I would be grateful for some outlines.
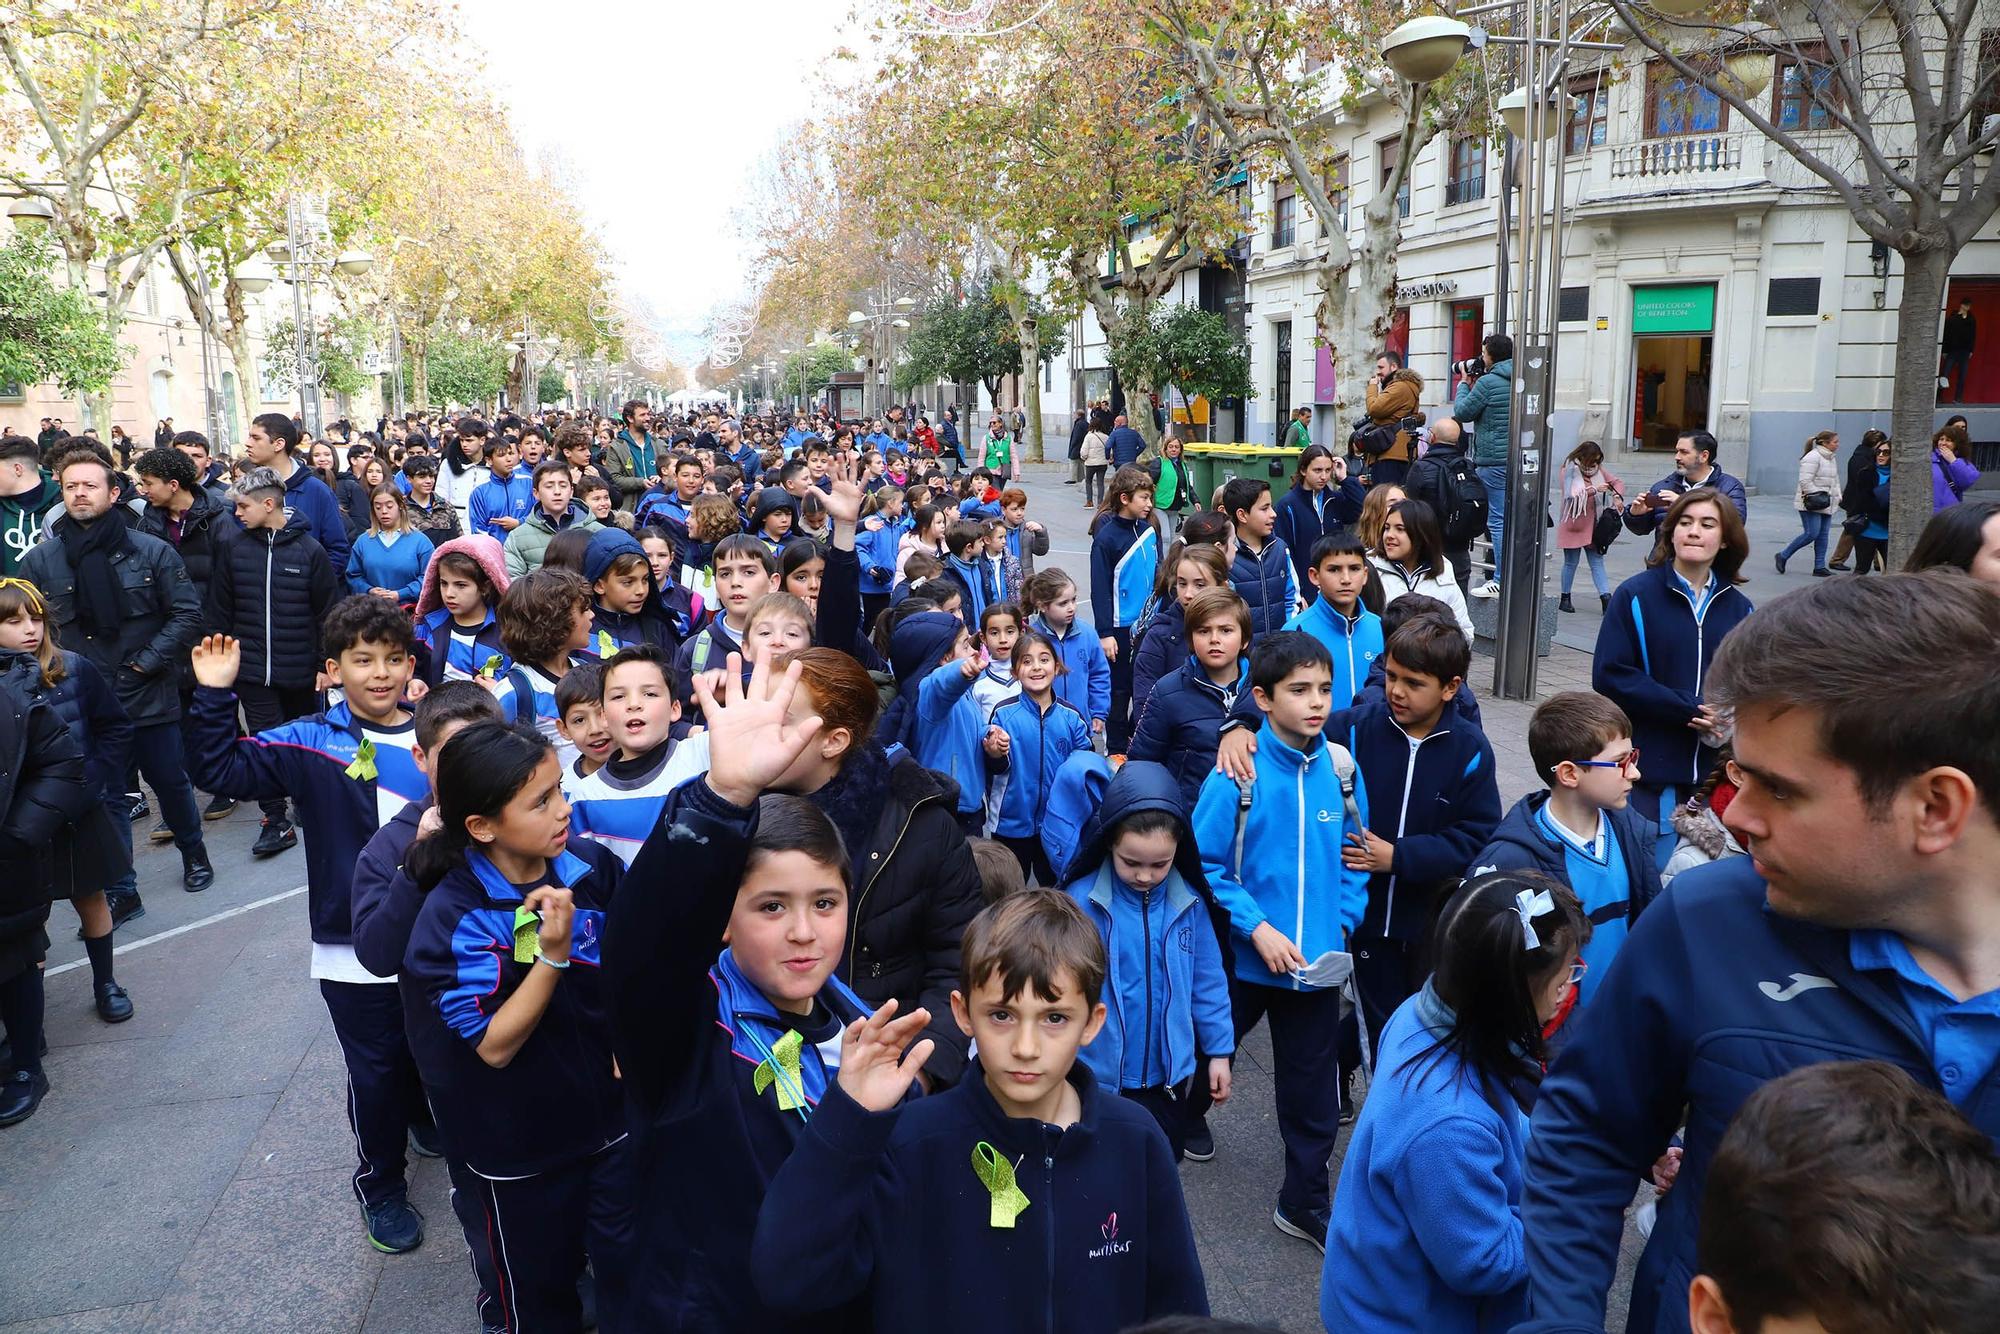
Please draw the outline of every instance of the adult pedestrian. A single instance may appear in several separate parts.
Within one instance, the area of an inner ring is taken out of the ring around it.
[[[1978,467],[1959,455],[1962,444],[1959,433],[1948,426],[1934,433],[1931,458],[1933,511],[1938,511],[1960,502],[1966,491],[1978,481],[1980,475]]]
[[[1968,299],[1961,299],[1955,311],[1944,319],[1940,348],[1941,357],[1938,381],[1939,391],[1938,398],[1942,402],[1946,390],[1952,388],[1952,377],[1956,376],[1954,400],[1963,404],[1970,360],[1976,348],[1977,331],[1972,302]]]
[[[1302,450],[1311,444],[1311,407],[1302,405],[1293,409],[1285,427],[1280,442],[1281,447],[1290,450]]]
[[[190,891],[204,890],[214,881],[181,740],[179,670],[202,627],[202,604],[182,560],[164,541],[133,529],[113,508],[113,470],[107,458],[82,448],[58,461],[64,512],[49,525],[49,535],[21,563],[21,575],[42,590],[60,643],[87,657],[109,683],[133,725],[130,759],[153,789],[183,861],[183,885]]]
[[[1631,803],[1662,830],[1658,854],[1663,863],[1674,844],[1669,818],[1680,799],[1702,781],[1713,767],[1728,727],[1718,708],[1706,701],[1705,684],[1712,661],[1725,638],[1751,615],[1752,602],[1737,587],[1750,546],[1740,517],[1730,503],[1713,490],[1701,488],[1679,496],[1667,510],[1662,539],[1647,558],[1646,568],[1621,583],[1604,612],[1593,657],[1592,688],[1621,706],[1633,723],[1633,742],[1646,755],[1642,778],[1635,785]]]
[[[1473,459],[1476,474],[1487,497],[1487,528],[1495,576],[1471,592],[1473,596],[1485,598],[1498,597],[1504,540],[1514,348],[1510,335],[1495,333],[1484,338],[1478,374],[1462,383],[1453,401],[1452,416],[1458,423],[1474,430]]]
[[[1081,482],[1083,476],[1082,443],[1089,430],[1089,415],[1085,407],[1079,407],[1075,412],[1070,428],[1067,455],[1070,465],[1070,474],[1065,484],[1074,485]]]
[[[0,577],[16,575],[23,559],[41,538],[44,527],[61,512],[62,504],[58,486],[41,465],[42,451],[33,440],[14,435],[0,436]]]
[[[1161,530],[1161,549],[1176,537],[1187,511],[1202,509],[1201,499],[1195,495],[1188,469],[1183,457],[1184,445],[1178,435],[1170,431],[1162,440],[1158,454],[1144,466],[1153,483],[1155,523]]]
[[[1084,505],[1094,510],[1102,495],[1103,484],[1108,468],[1109,451],[1108,442],[1111,426],[1109,413],[1102,409],[1094,409],[1090,415],[1087,431],[1080,448],[1084,477]]]
[[[615,487],[618,508],[632,510],[656,475],[659,452],[651,427],[653,423],[651,410],[646,401],[635,399],[625,403],[620,411],[623,424],[600,460]]]
[[[1446,553],[1462,593],[1471,588],[1470,542],[1483,530],[1484,487],[1464,453],[1461,427],[1456,419],[1446,414],[1430,425],[1400,489],[1411,499],[1423,500],[1438,514]]]
[[[61,440],[68,438],[69,434],[60,418],[42,418],[41,427],[36,438],[38,450],[45,454],[51,446]]]
[[[1560,477],[1562,496],[1560,520],[1557,525],[1558,545],[1563,554],[1559,611],[1573,613],[1572,588],[1578,560],[1586,556],[1601,608],[1608,606],[1611,592],[1604,564],[1604,553],[1598,549],[1597,525],[1604,514],[1612,515],[1611,531],[1616,534],[1618,513],[1623,507],[1624,484],[1605,466],[1601,447],[1593,441],[1583,441],[1565,458]]]
[[[941,457],[948,457],[951,462],[951,470],[954,476],[963,468],[964,463],[955,407],[945,407],[937,433]]]
[[[461,529],[470,533],[468,508],[471,495],[491,478],[484,459],[491,428],[483,421],[469,417],[458,421],[455,436],[445,442],[441,463],[436,475],[436,496],[454,509]]]
[[[1843,481],[1838,504],[1846,516],[1828,564],[1831,571],[1844,572],[1850,568],[1849,561],[1854,548],[1858,525],[1850,529],[1849,525],[1858,511],[1864,482],[1872,489],[1873,465],[1876,445],[1887,437],[1885,432],[1872,428],[1864,432],[1856,448],[1848,457],[1843,468]]]
[[[1366,467],[1371,485],[1400,484],[1404,482],[1414,455],[1415,435],[1403,424],[1413,418],[1421,422],[1420,399],[1425,382],[1420,374],[1404,366],[1400,354],[1386,350],[1376,359],[1375,374],[1365,382],[1366,411],[1371,423],[1395,430],[1391,443],[1368,460]]]
[[[999,480],[1010,478],[1015,452],[1015,437],[1010,434],[1002,414],[996,413],[989,422],[989,432],[983,443],[982,463]]]
[[[1299,456],[1290,488],[1276,503],[1276,535],[1283,540],[1293,563],[1299,589],[1309,604],[1317,597],[1310,576],[1312,554],[1321,538],[1344,529],[1359,518],[1367,493],[1358,478],[1349,476],[1345,459],[1336,457],[1325,445],[1308,445]]]
[[[1624,1329],[1647,1334],[1689,1331],[1687,1280],[1701,1269],[1695,1247],[1710,1163],[1739,1106],[1762,1085],[1800,1067],[1825,1061],[1885,1060],[1951,1100],[1988,1138],[2000,1138],[2000,1075],[1990,1028],[2000,988],[2000,800],[2000,698],[1991,669],[2000,656],[2000,597],[1972,580],[1901,574],[1876,579],[1822,581],[1770,603],[1724,639],[1706,683],[1711,704],[1735,719],[1726,826],[1750,852],[1681,873],[1668,896],[1641,913],[1588,1003],[1575,1012],[1534,1107],[1522,1207],[1533,1317],[1516,1334],[1603,1330],[1634,1189],[1678,1133],[1684,1141],[1677,1181],[1663,1197],[1634,1280]],[[1920,663],[1924,689],[1890,689]]]
[[[2000,587],[2000,501],[1969,501],[1935,512],[1924,528],[1904,567],[1908,573],[1933,568],[1955,568],[1993,586]]]
[[[1677,497],[1697,488],[1714,490],[1732,503],[1741,521],[1748,522],[1747,494],[1741,481],[1723,471],[1716,462],[1719,448],[1715,438],[1705,430],[1693,430],[1679,435],[1675,448],[1675,470],[1659,481],[1649,490],[1631,498],[1624,520],[1626,528],[1637,535],[1650,535],[1660,528],[1663,518]]]
[[[1120,468],[1136,465],[1139,457],[1146,447],[1144,437],[1130,425],[1125,414],[1119,414],[1114,419],[1107,441],[1107,449],[1110,465],[1114,471]]]
[[[288,512],[302,515],[312,536],[321,544],[336,569],[344,569],[352,545],[334,492],[296,459],[295,452],[302,437],[296,424],[282,413],[265,413],[253,419],[246,434],[246,456],[251,468],[269,468],[286,488],[285,507]]]
[[[1809,439],[1800,459],[1794,507],[1800,518],[1802,532],[1774,556],[1776,568],[1781,575],[1785,572],[1788,559],[1808,544],[1814,549],[1814,576],[1825,577],[1831,574],[1826,562],[1833,503],[1841,486],[1835,455],[1838,445],[1838,432],[1823,430]]]
[[[1887,571],[1886,561],[1892,478],[1892,442],[1885,435],[1875,443],[1873,457],[1860,473],[1858,486],[1854,485],[1854,474],[1850,472],[1851,494],[1843,498],[1843,506],[1849,508],[1849,516],[1844,525],[1854,538],[1856,574],[1864,575],[1876,570]]]

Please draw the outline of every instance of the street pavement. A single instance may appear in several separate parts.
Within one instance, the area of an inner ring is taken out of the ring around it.
[[[140,842],[136,867],[148,914],[122,932],[118,972],[136,1002],[136,1018],[115,1028],[97,1021],[72,912],[56,905],[47,984],[50,1094],[36,1116],[0,1137],[0,1334],[124,1334],[129,1331],[415,1334],[476,1329],[471,1281],[438,1161],[411,1160],[411,1197],[428,1219],[429,1240],[414,1254],[385,1258],[367,1246],[349,1182],[354,1165],[340,1052],[308,968],[302,849],[257,863],[248,856],[259,813],[249,804],[206,830],[218,880],[205,894],[183,893],[174,850]],[[1270,1219],[1282,1166],[1263,1029],[1245,1041],[1231,1102],[1213,1115],[1217,1158],[1181,1169],[1215,1313],[1294,1331],[1316,1330],[1320,1255],[1275,1231]],[[1087,511],[1057,467],[1029,467],[1030,515],[1050,527],[1053,551],[1041,563],[1066,567],[1087,587]],[[1535,787],[1524,741],[1529,704],[1492,699],[1489,658],[1473,666],[1508,802]],[[1539,692],[1587,687],[1597,599],[1583,591],[1539,671]],[[1764,601],[1810,576],[1777,576],[1767,554],[1797,529],[1787,496],[1753,498],[1750,596]],[[1639,569],[1645,543],[1627,535],[1611,551],[1614,580]],[[1627,1263],[1611,1306],[1622,1315],[1633,1249],[1628,1235]]]

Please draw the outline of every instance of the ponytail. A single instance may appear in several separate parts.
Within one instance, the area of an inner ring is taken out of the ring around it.
[[[1074,580],[1064,571],[1058,567],[1049,567],[1038,571],[1026,581],[1023,587],[1020,600],[1024,617],[1037,615],[1047,606],[1062,595],[1063,589],[1074,586]]]

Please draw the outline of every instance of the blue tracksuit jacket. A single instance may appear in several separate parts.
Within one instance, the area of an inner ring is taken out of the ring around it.
[[[855,549],[861,568],[860,591],[866,594],[886,594],[892,592],[896,579],[896,558],[902,536],[913,529],[913,520],[905,515],[892,521],[875,517],[864,520],[856,536]]]
[[[934,668],[923,676],[916,690],[914,751],[919,764],[948,776],[959,786],[958,811],[968,813],[981,808],[985,789],[984,722],[969,692],[973,680],[965,675],[956,659]]]
[[[470,532],[485,534],[504,544],[509,532],[493,521],[504,516],[519,520],[526,518],[535,505],[530,477],[517,469],[505,481],[493,476],[473,490],[468,500],[468,528]]]
[[[402,859],[415,838],[422,812],[429,807],[429,799],[412,801],[368,840],[354,866],[351,894],[351,941],[358,961],[372,973],[384,978],[398,975],[425,895],[401,869]]]
[[[1247,542],[1239,540],[1230,572],[1231,587],[1247,602],[1250,612],[1253,638],[1284,628],[1298,604],[1298,587],[1284,540],[1274,535],[1261,552],[1252,552]]]
[[[1156,531],[1148,520],[1131,520],[1112,514],[1102,521],[1091,541],[1090,598],[1095,627],[1100,638],[1110,635],[1114,629],[1133,627],[1152,592],[1159,557]]]
[[[1010,739],[1010,754],[1002,761],[986,755],[987,766],[994,771],[992,785],[998,789],[997,813],[990,833],[995,837],[1024,838],[1036,836],[1051,785],[1065,760],[1074,752],[1093,748],[1089,720],[1058,696],[1052,699],[1046,713],[1022,692],[996,706],[989,722],[1001,728]]]
[[[766,1193],[752,1258],[760,1295],[775,1307],[802,1313],[866,1297],[867,1327],[876,1334],[1020,1334],[1020,1330],[1111,1331],[1173,1313],[1207,1314],[1209,1304],[1180,1185],[1164,1136],[1145,1109],[1109,1093],[1081,1062],[1069,1072],[1082,1106],[1079,1120],[1063,1130],[1006,1114],[993,1099],[975,1063],[952,1088],[885,1113],[869,1114],[836,1088],[823,1103]],[[1029,1202],[1008,1228],[992,1227],[992,1198],[974,1170],[976,1145],[1017,1167],[1015,1181]],[[967,1282],[966,1257],[976,1257],[981,1280]],[[826,1329],[824,1316],[785,1327]]]
[[[389,746],[374,747],[375,777],[362,777],[357,764],[361,730],[345,702],[243,739],[236,735],[237,700],[233,692],[198,686],[194,693],[194,750],[189,768],[196,785],[206,791],[243,800],[288,797],[296,804],[305,836],[311,940],[321,944],[351,943],[351,882],[357,859],[380,825],[377,788],[384,785],[407,802],[428,797],[429,783],[404,750]]]
[[[496,611],[489,607],[484,623],[472,638],[470,645],[453,638],[453,613],[440,607],[415,622],[414,631],[417,642],[426,654],[420,673],[429,684],[435,686],[445,679],[447,668],[457,677],[477,677],[491,665],[491,675],[496,679],[504,677],[513,665],[501,641]]]
[[[1723,637],[1752,613],[1751,600],[1737,588],[1717,585],[1704,601],[1692,596],[1669,562],[1634,574],[1616,589],[1602,619],[1593,661],[1592,688],[1619,704],[1633,722],[1633,741],[1644,752],[1643,779],[1650,788],[1697,785],[1714,764],[1716,753],[1687,724],[1702,704],[1705,677]]]
[[[1110,665],[1098,638],[1076,620],[1065,633],[1057,633],[1039,614],[1030,618],[1029,625],[1051,639],[1066,669],[1056,680],[1057,694],[1094,722],[1108,718],[1110,703]]]
[[[1084,844],[1113,775],[1108,759],[1092,750],[1073,752],[1058,770],[1050,786],[1040,833],[1043,848],[1056,875],[1063,878]]]
[[[1236,827],[1239,786],[1223,773],[1211,773],[1204,783],[1191,820],[1206,880],[1231,921],[1235,975],[1240,981],[1295,990],[1312,989],[1294,976],[1271,974],[1248,939],[1266,920],[1293,941],[1309,964],[1327,952],[1345,949],[1345,938],[1361,920],[1368,899],[1366,875],[1343,866],[1340,857],[1347,830],[1343,796],[1325,741],[1337,735],[1330,727],[1302,753],[1279,739],[1267,723],[1259,730],[1252,799],[1244,824],[1239,855]],[[1369,819],[1369,792],[1357,778],[1355,798],[1364,822]]]
[[[1283,629],[1300,630],[1312,635],[1328,648],[1333,660],[1333,680],[1331,698],[1337,702],[1351,702],[1362,688],[1384,647],[1383,623],[1378,615],[1357,604],[1355,614],[1351,619],[1336,611],[1325,598],[1316,598],[1309,606],[1286,622]]]
[[[1169,597],[1155,605],[1143,628],[1136,636],[1132,651],[1133,675],[1132,707],[1135,714],[1144,708],[1148,698],[1160,680],[1176,671],[1189,655],[1186,634],[1184,609],[1176,598]]]
[[[1810,925],[1770,911],[1750,858],[1730,858],[1687,871],[1640,917],[1587,1007],[1578,1010],[1535,1103],[1522,1214],[1528,1249],[1531,1319],[1516,1329],[1533,1334],[1598,1334],[1634,1187],[1685,1121],[1684,1157],[1676,1187],[1659,1201],[1658,1221],[1638,1266],[1628,1327],[1635,1334],[1688,1331],[1686,1290],[1696,1267],[1696,1227],[1710,1163],[1729,1120],[1754,1088],[1793,1069],[1823,1061],[1882,1060],[1903,1068],[1923,1085],[1948,1094],[1975,1126],[2000,1141],[2000,1065],[1968,1087],[1954,1065],[1938,1071],[1929,1045],[1892,980],[1852,964],[1850,931]]]
[[[610,852],[579,840],[551,861],[547,881],[571,888],[576,903],[569,965],[534,1031],[505,1068],[490,1067],[476,1052],[494,1015],[534,969],[534,944],[521,945],[515,917],[524,897],[475,847],[425,895],[411,934],[399,978],[409,1043],[441,1133],[454,1155],[483,1176],[516,1177],[540,1173],[585,1159],[627,1135],[620,1085],[613,1075],[608,999],[601,975],[606,912],[617,890],[621,868]]]
[[[1198,661],[1188,654],[1177,669],[1160,680],[1144,704],[1127,751],[1128,759],[1159,762],[1167,766],[1176,781],[1184,811],[1192,812],[1208,774],[1214,771],[1221,727],[1240,694],[1247,695],[1250,679],[1247,659],[1239,660],[1237,680],[1229,687],[1215,686]]]

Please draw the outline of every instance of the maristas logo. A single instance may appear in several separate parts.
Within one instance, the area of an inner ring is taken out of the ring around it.
[[[1132,1244],[1131,1240],[1118,1241],[1118,1215],[1114,1210],[1100,1226],[1100,1231],[1105,1244],[1089,1251],[1088,1258],[1097,1259],[1126,1253],[1130,1251]]]

